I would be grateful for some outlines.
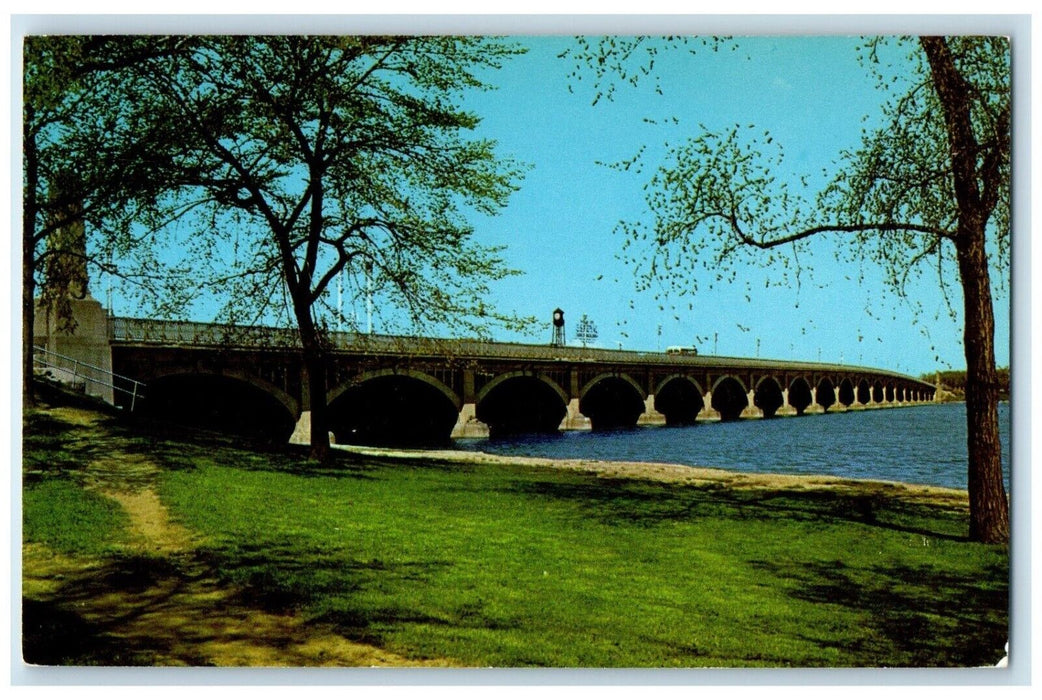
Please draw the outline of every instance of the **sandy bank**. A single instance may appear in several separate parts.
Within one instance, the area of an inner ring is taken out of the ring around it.
[[[404,461],[436,461],[442,463],[500,465],[517,465],[541,468],[590,472],[602,478],[639,479],[694,485],[713,485],[724,488],[806,490],[846,490],[864,495],[876,495],[962,507],[968,507],[967,492],[947,488],[906,483],[845,478],[823,475],[794,475],[740,472],[708,467],[694,467],[670,463],[568,459],[495,455],[481,452],[454,450],[422,450],[336,445],[337,449],[360,455]]]

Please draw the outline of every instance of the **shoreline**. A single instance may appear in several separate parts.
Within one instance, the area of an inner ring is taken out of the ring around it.
[[[496,466],[514,466],[593,473],[600,478],[635,479],[694,486],[713,486],[738,489],[836,490],[847,489],[875,495],[941,503],[959,508],[968,508],[968,494],[966,490],[905,482],[826,475],[751,472],[665,462],[576,458],[554,458],[492,454],[486,452],[446,448],[436,449],[397,448],[342,444],[333,444],[332,449],[350,454],[406,462],[434,461],[449,464],[462,464]],[[92,424],[98,417],[97,411],[66,407],[53,409],[73,423]]]
[[[840,490],[846,489],[914,500],[926,500],[968,508],[968,491],[945,487],[902,482],[827,475],[798,475],[746,472],[709,467],[698,467],[666,462],[566,458],[554,459],[536,457],[499,455],[478,451],[443,449],[432,450],[351,445],[332,445],[333,449],[361,456],[390,459],[405,462],[434,461],[442,463],[497,466],[515,466],[592,473],[599,478],[634,479],[698,486],[712,485],[733,489]]]

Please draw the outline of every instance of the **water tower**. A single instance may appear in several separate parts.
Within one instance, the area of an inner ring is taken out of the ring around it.
[[[553,311],[552,324],[553,324],[551,346],[565,346],[564,313],[562,309],[558,308]]]

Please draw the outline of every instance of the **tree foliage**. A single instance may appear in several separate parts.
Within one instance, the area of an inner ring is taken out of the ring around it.
[[[926,272],[935,273],[938,285],[947,290],[954,278],[954,247],[942,244],[956,234],[958,216],[943,114],[926,59],[913,38],[869,38],[860,50],[863,67],[874,75],[879,90],[902,88],[872,120],[880,126],[864,130],[862,144],[839,154],[823,173],[832,178],[816,195],[813,190],[820,173],[792,171],[787,165],[785,147],[767,130],[754,123],[737,123],[719,132],[702,126],[686,140],[669,148],[663,163],[649,163],[642,152],[612,167],[653,171],[645,186],[648,211],[641,219],[620,222],[623,244],[622,257],[638,271],[638,283],[643,290],[666,281],[672,293],[685,294],[696,291],[699,280],[716,280],[721,268],[732,273],[744,263],[795,265],[821,233],[842,239],[834,249],[840,257],[879,264],[891,288],[903,296],[909,281]],[[1002,37],[961,37],[950,40],[958,69],[973,80],[973,124],[982,159],[991,152],[989,181],[996,184],[986,195],[993,202],[989,228],[989,249],[995,269],[1008,270],[1010,245],[1009,157],[1010,75],[1008,42]],[[652,71],[663,44],[648,37],[606,39],[597,45],[581,39],[582,50],[568,55],[580,63],[592,60],[600,69],[594,73],[595,102],[614,97],[613,76],[633,85]],[[712,38],[677,40],[692,50],[733,50],[741,40]],[[791,255],[760,255],[757,251],[787,248]],[[1004,285],[1008,276],[1000,275],[996,282]],[[729,273],[719,281],[734,281]]]
[[[653,168],[646,186],[647,213],[639,219],[618,224],[624,238],[622,257],[637,270],[639,287],[664,284],[669,292],[693,293],[700,278],[730,283],[750,265],[777,263],[799,269],[799,261],[812,242],[828,236],[838,240],[837,255],[881,267],[889,287],[903,296],[910,278],[935,270],[939,287],[946,292],[956,279],[963,294],[964,343],[968,370],[967,389],[972,537],[1003,542],[1008,536],[1008,512],[999,463],[993,309],[989,265],[1000,271],[1000,285],[1008,278],[1010,242],[1010,128],[1012,112],[1009,41],[1005,37],[962,37],[878,38],[865,41],[862,62],[891,97],[873,128],[865,128],[860,145],[840,154],[824,174],[832,178],[815,194],[817,174],[789,172],[782,147],[766,129],[745,122],[717,132],[704,127],[667,151],[664,161],[649,167],[642,154],[614,166],[620,169]],[[595,101],[612,98],[616,83],[637,83],[650,74],[663,43],[645,37],[580,40],[576,49],[565,56],[576,62],[576,76],[587,72],[594,77]],[[737,45],[728,39],[701,40],[704,47],[716,51]]]
[[[468,212],[494,213],[503,205],[522,174],[519,165],[495,156],[492,142],[466,137],[479,120],[453,104],[462,90],[487,88],[480,76],[516,51],[498,42],[472,38],[324,37],[183,37],[179,51],[136,68],[138,83],[156,100],[156,120],[178,125],[182,140],[167,195],[153,213],[155,221],[176,220],[177,243],[199,264],[205,264],[215,292],[225,288],[223,316],[247,322],[295,303],[307,303],[322,322],[355,322],[348,314],[338,320],[334,294],[341,283],[348,298],[375,297],[399,313],[400,325],[453,324],[474,332],[486,332],[489,321],[512,322],[483,305],[487,282],[509,274],[496,250],[474,242]],[[395,312],[387,311],[386,324],[394,322]]]
[[[965,400],[965,394],[967,374],[965,370],[938,370],[934,372],[921,375],[919,379],[931,383],[935,382],[953,394],[953,400]],[[998,367],[997,372],[1000,400],[1010,400],[1011,380],[1009,367]]]
[[[470,136],[479,119],[456,106],[462,90],[488,88],[484,77],[519,50],[498,40],[462,37],[382,37],[171,37],[172,50],[143,55],[140,37],[99,39],[98,50],[105,55],[126,55],[136,88],[150,101],[151,121],[178,129],[180,146],[163,165],[168,187],[149,210],[151,226],[162,227],[194,263],[194,274],[208,281],[208,290],[224,301],[222,314],[228,320],[250,323],[273,314],[291,318],[299,330],[309,374],[313,448],[321,453],[327,435],[324,425],[326,330],[357,320],[343,311],[342,300],[377,300],[386,325],[396,320],[412,329],[433,325],[480,334],[492,323],[518,323],[485,305],[489,282],[510,274],[496,249],[475,242],[468,214],[493,214],[504,205],[522,174],[521,166],[496,156],[492,142]]]
[[[58,319],[58,327],[75,332],[69,299],[89,294],[88,279],[102,272],[120,277],[136,295],[168,308],[177,304],[183,284],[172,284],[162,262],[151,255],[146,236],[133,228],[136,217],[157,191],[156,161],[172,141],[156,131],[141,111],[142,105],[129,90],[124,76],[92,57],[91,39],[77,36],[30,36],[25,39],[23,55],[22,116],[23,217],[23,395],[31,403],[32,337],[37,301]]]

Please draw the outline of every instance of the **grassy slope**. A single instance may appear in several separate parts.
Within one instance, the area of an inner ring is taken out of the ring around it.
[[[108,425],[103,449],[151,455],[160,466],[155,488],[174,519],[202,538],[191,559],[255,610],[303,615],[314,626],[415,659],[444,658],[468,666],[951,666],[995,663],[1007,636],[1007,549],[965,542],[965,507],[908,500],[887,486],[860,484],[830,490],[722,488],[715,484],[682,484],[600,477],[595,474],[503,464],[456,464],[430,459],[406,463],[346,455],[332,468],[318,468],[288,454],[238,450],[224,443],[155,440]],[[55,498],[46,490],[86,484],[85,471],[74,469],[77,449],[97,449],[98,440],[65,441],[63,467],[26,483],[26,540],[66,549],[69,538],[35,523]],[[26,439],[27,466],[38,471],[56,447],[39,427]],[[94,543],[73,545],[96,554],[121,537],[117,529],[99,530]]]

